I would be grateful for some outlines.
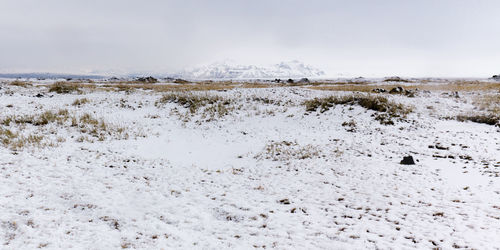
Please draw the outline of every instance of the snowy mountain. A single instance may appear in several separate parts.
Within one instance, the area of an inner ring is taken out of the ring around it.
[[[190,79],[240,79],[285,78],[316,77],[324,75],[324,72],[311,66],[302,63],[298,61],[291,61],[287,62],[283,62],[266,67],[261,67],[253,65],[239,65],[226,62],[220,62],[205,66],[186,70],[174,75],[178,77]]]

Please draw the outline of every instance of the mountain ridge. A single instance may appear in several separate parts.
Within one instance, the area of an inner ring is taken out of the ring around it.
[[[208,65],[184,70],[171,76],[176,77],[191,79],[248,79],[271,78],[286,78],[315,77],[319,77],[325,74],[323,71],[295,60],[294,61],[282,62],[265,67],[252,65],[248,65],[234,64],[226,62],[218,62]]]

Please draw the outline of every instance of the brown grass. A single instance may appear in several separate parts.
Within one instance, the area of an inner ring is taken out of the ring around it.
[[[474,99],[473,103],[474,107],[475,105],[479,110],[487,112],[500,116],[500,93],[496,94],[492,94],[482,95],[481,96]]]
[[[253,83],[247,82],[239,83],[227,81],[228,82],[213,82],[208,81],[204,82],[175,84],[159,84],[137,83],[130,82],[124,83],[108,83],[100,85],[101,84],[85,84],[61,82],[49,85],[50,91],[61,93],[69,93],[83,89],[110,91],[122,91],[131,92],[135,90],[145,90],[157,92],[193,91],[216,91],[229,90],[235,88],[266,88],[278,86],[277,85],[266,83]]]
[[[53,142],[41,143],[45,136],[38,136],[41,134],[50,134],[46,128],[46,125],[52,124],[58,127],[58,129],[65,129],[73,128],[78,130],[86,141],[93,142],[93,138],[103,142],[106,138],[125,139],[129,137],[124,128],[109,125],[102,119],[97,119],[88,113],[78,116],[70,115],[67,109],[63,109],[56,112],[50,110],[34,115],[15,115],[6,117],[0,120],[0,143],[4,146],[16,150],[32,145],[39,146],[54,146]],[[32,135],[25,136],[23,132],[25,131],[27,125],[35,126],[35,131]],[[57,141],[60,142],[60,137]],[[76,141],[82,141],[78,139]]]
[[[318,110],[322,113],[337,105],[356,105],[378,112],[375,116],[375,120],[376,120],[385,125],[394,125],[392,118],[405,118],[408,113],[412,112],[412,108],[398,103],[393,102],[382,96],[378,96],[358,94],[342,96],[331,96],[323,98],[316,98],[308,100],[303,103],[306,109],[306,112],[313,112]]]
[[[500,91],[500,82],[465,81],[454,81],[454,82],[434,84],[418,84],[404,85],[403,87],[406,89],[415,89],[431,91],[455,91],[459,92],[482,91]],[[344,84],[340,85],[314,86],[308,88],[316,90],[337,91],[342,91],[365,92],[370,92],[374,89],[379,88],[389,90],[396,87],[401,86],[397,84],[374,84],[370,85],[350,84]]]
[[[81,87],[85,85],[76,83],[59,82],[53,83],[55,84],[50,85],[49,92],[55,92],[59,94],[65,94],[75,92],[79,92]]]
[[[75,99],[75,101],[71,104],[74,106],[80,106],[88,103],[91,101],[87,98],[82,98],[80,99]]]
[[[33,86],[34,85],[30,82],[26,81],[15,80],[11,82],[10,81],[9,85],[22,87],[26,88],[27,87]]]

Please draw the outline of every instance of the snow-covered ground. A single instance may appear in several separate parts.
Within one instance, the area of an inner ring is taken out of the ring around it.
[[[29,249],[41,247],[52,249],[106,249],[127,248],[150,249],[238,249],[261,248],[292,249],[364,249],[457,248],[500,249],[500,130],[496,126],[445,119],[462,113],[475,111],[472,100],[479,93],[461,93],[459,98],[439,92],[420,92],[414,99],[401,95],[380,94],[396,102],[412,106],[414,110],[404,121],[396,121],[395,125],[382,125],[371,116],[376,112],[357,106],[338,105],[325,112],[306,112],[303,101],[320,96],[352,94],[344,92],[315,91],[300,87],[290,87],[200,92],[190,94],[196,96],[216,96],[229,100],[224,115],[219,116],[220,107],[210,104],[191,113],[187,107],[171,102],[157,103],[164,93],[138,90],[132,92],[91,90],[70,94],[48,93],[46,87],[21,87],[0,84],[0,119],[67,109],[70,116],[78,117],[86,113],[106,122],[110,134],[100,140],[82,132],[70,120],[42,125],[9,123],[0,127],[28,135],[44,136],[40,145],[30,145],[14,150],[7,144],[0,144],[0,249]],[[416,165],[401,165],[400,160],[410,154],[417,160]],[[72,105],[75,99],[88,98],[88,103]],[[113,128],[122,128],[120,136],[113,136]]]

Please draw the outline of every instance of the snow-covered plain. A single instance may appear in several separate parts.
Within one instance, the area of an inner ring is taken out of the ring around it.
[[[68,124],[50,123],[42,126],[10,124],[0,126],[5,129],[44,136],[41,146],[28,146],[15,150],[0,143],[0,249],[52,248],[105,249],[128,248],[149,249],[238,249],[261,248],[292,249],[364,249],[457,248],[500,249],[500,131],[496,126],[445,119],[464,112],[476,112],[471,100],[482,93],[460,93],[460,98],[438,92],[420,92],[413,98],[400,95],[380,94],[396,102],[414,107],[405,121],[396,121],[396,125],[382,125],[371,116],[374,112],[358,106],[338,105],[325,112],[306,112],[302,102],[318,96],[347,95],[353,93],[320,91],[299,87],[256,88],[198,92],[192,95],[217,96],[231,100],[228,113],[222,117],[206,115],[205,107],[193,113],[178,103],[155,104],[164,93],[139,90],[130,92],[84,89],[83,93],[55,94],[43,86],[22,87],[3,84],[0,90],[0,120],[10,116],[35,115],[50,110],[68,109],[70,115],[90,114],[107,122],[108,126],[124,127],[128,137],[98,139],[90,137],[80,141],[81,132]],[[400,159],[409,154],[417,160],[416,165],[400,165]],[[72,105],[75,99],[88,98],[88,103]],[[356,125],[342,126],[353,119]]]

